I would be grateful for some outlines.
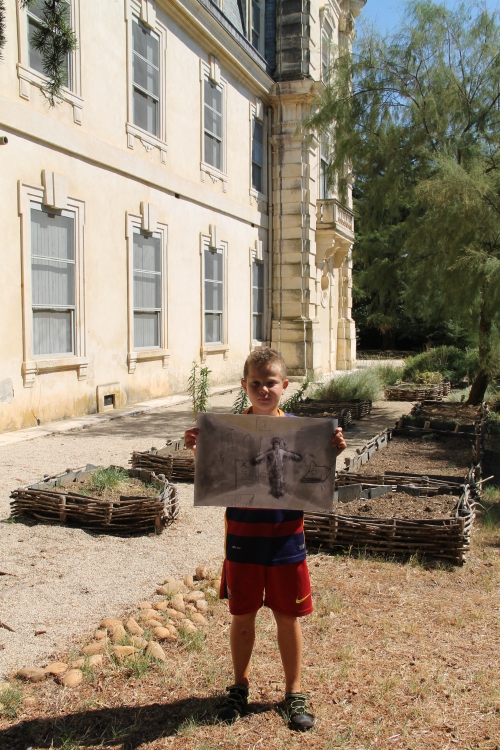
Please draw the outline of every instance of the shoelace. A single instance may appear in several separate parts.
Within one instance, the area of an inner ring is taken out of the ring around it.
[[[299,693],[291,693],[286,695],[285,701],[286,707],[290,717],[303,714],[308,713],[308,707],[307,703],[309,696]]]

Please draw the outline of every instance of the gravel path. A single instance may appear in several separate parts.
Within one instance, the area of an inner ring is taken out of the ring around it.
[[[79,431],[40,438],[0,448],[0,564],[0,620],[12,627],[15,633],[0,627],[0,679],[21,667],[40,663],[73,642],[78,643],[93,632],[103,616],[117,616],[140,600],[151,596],[157,584],[170,575],[179,576],[192,571],[200,564],[207,564],[216,570],[221,563],[223,546],[223,510],[218,508],[193,508],[193,487],[188,484],[179,484],[180,518],[161,535],[125,539],[90,534],[81,530],[61,527],[8,522],[10,490],[39,479],[45,474],[53,474],[88,463],[127,466],[132,450],[144,450],[163,445],[166,437],[178,437],[192,421],[190,409],[182,405],[100,424]],[[346,433],[350,454],[367,439],[386,426],[392,426],[408,404],[382,402],[375,405],[372,417],[355,423]],[[237,393],[213,396],[211,402],[215,411],[228,411]]]

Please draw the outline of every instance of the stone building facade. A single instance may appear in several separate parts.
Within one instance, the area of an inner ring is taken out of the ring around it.
[[[29,12],[15,0],[6,0],[7,43],[0,67],[0,138],[9,141],[0,147],[0,190],[2,223],[0,293],[0,430],[12,430],[55,419],[89,413],[185,390],[192,361],[208,364],[215,384],[237,379],[249,350],[266,342],[284,352],[292,377],[316,376],[355,365],[355,328],[351,316],[351,248],[355,236],[351,200],[345,206],[327,188],[322,167],[326,146],[308,139],[300,127],[322,85],[335,48],[352,43],[354,20],[367,0],[101,0],[98,9],[83,0],[70,0],[71,20],[79,45],[68,61],[68,84],[59,105],[50,109],[43,93],[43,65],[29,40],[43,21],[43,1]]]

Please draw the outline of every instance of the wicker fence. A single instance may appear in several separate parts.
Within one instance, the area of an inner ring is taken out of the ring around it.
[[[194,482],[195,463],[194,458],[194,452],[188,449],[172,450],[172,446],[167,444],[166,446],[160,449],[152,448],[148,451],[142,452],[133,452],[129,462],[134,469],[144,469],[164,474],[167,479],[174,481],[179,481]],[[180,443],[177,440],[173,447]]]
[[[449,381],[444,383],[423,385],[424,384],[403,383],[393,386],[389,386],[384,389],[385,400],[418,401],[428,400],[433,401],[441,401],[443,397],[450,393],[451,387]]]
[[[11,514],[13,518],[30,518],[44,523],[69,525],[92,531],[111,534],[126,535],[153,532],[159,533],[178,516],[179,511],[176,487],[168,482],[167,478],[145,470],[126,470],[129,476],[158,487],[157,497],[136,497],[122,496],[116,500],[108,500],[88,496],[70,491],[77,481],[83,481],[99,468],[88,464],[87,467],[51,477],[45,477],[41,482],[14,490],[11,494]],[[68,487],[68,492],[56,491],[56,488]]]

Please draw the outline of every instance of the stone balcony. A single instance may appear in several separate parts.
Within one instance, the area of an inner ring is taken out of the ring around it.
[[[353,211],[344,206],[336,199],[323,199],[317,201],[316,206],[317,211],[316,218],[316,261],[318,265],[326,260],[333,258],[333,268],[340,268],[354,241],[354,216]]]

